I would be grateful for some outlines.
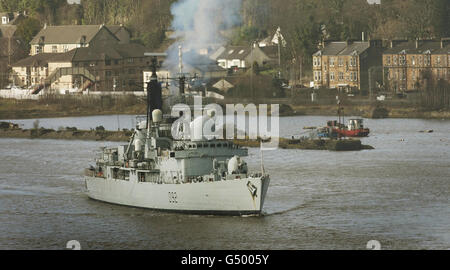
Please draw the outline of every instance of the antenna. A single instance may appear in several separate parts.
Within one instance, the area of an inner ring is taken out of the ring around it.
[[[263,153],[262,142],[261,145],[260,151],[261,155],[261,169],[263,176],[265,175],[264,160]]]
[[[183,74],[183,61],[182,59],[183,55],[182,51],[182,47],[181,45],[178,47],[179,51],[179,73],[182,74]]]

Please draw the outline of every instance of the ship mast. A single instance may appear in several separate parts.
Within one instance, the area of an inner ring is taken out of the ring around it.
[[[168,55],[164,53],[145,53],[145,56],[149,56],[152,57],[151,65],[151,69],[152,73],[150,80],[147,84],[147,127],[149,132],[152,119],[152,111],[158,109],[162,110],[162,88],[158,81],[157,74],[157,61],[158,57],[165,57]]]

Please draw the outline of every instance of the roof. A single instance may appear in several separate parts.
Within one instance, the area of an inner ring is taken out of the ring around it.
[[[244,60],[251,52],[251,47],[241,46],[227,46],[225,50],[217,59],[225,59],[230,60],[237,59]]]
[[[14,67],[34,66],[46,66],[49,62],[50,59],[55,56],[61,55],[62,54],[54,53],[43,53],[32,56],[23,59],[11,65]]]
[[[7,37],[5,38],[13,37],[17,29],[17,26],[13,25],[0,25],[0,37]]]
[[[201,72],[227,72],[227,70],[215,64],[201,64],[195,65],[195,64],[190,66],[193,66],[191,67]]]
[[[326,44],[326,45],[322,50],[318,51],[315,55],[316,55],[319,53],[321,53],[323,55],[336,55],[347,47],[347,43],[345,42],[333,42]]]
[[[43,53],[28,57],[15,63],[13,66],[33,66],[37,65],[40,66],[48,64],[50,62],[79,62],[94,61],[115,60],[133,58],[139,58],[144,57],[144,53],[148,50],[143,45],[137,44],[116,44],[106,47],[99,48],[93,47],[88,47],[76,48],[65,53]]]
[[[333,56],[344,55],[359,55],[363,53],[365,51],[370,48],[370,42],[362,41],[349,42],[343,41],[336,41],[332,42],[326,43],[325,47],[321,50],[317,51],[314,55],[314,56],[323,55]]]
[[[127,31],[128,32],[130,31],[125,27],[121,25],[106,25],[106,26],[113,34],[117,34],[119,31],[123,29]]]
[[[346,46],[345,49],[340,52],[339,55],[359,55],[371,47],[369,42],[354,42],[349,45]]]
[[[33,39],[29,44],[36,44],[40,43],[42,37],[44,37],[43,43],[47,44],[70,44],[89,43],[97,34],[102,28],[105,28],[115,36],[108,28],[103,25],[64,25],[62,26],[47,26],[42,29]]]
[[[409,54],[423,54],[428,53],[432,54],[450,51],[448,44],[445,48],[441,48],[441,41],[425,40],[420,40],[418,41],[401,41],[396,43],[393,47],[386,50],[383,54],[400,54],[404,53]]]

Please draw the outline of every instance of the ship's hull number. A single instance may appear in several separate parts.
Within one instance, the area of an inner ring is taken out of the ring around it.
[[[178,203],[177,193],[175,192],[168,192],[168,195],[169,203]]]

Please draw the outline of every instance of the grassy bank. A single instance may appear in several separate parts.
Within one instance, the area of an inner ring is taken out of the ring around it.
[[[0,119],[26,119],[43,118],[66,117],[101,115],[122,114],[146,114],[146,109],[145,101],[141,98],[132,96],[116,97],[107,96],[103,97],[90,97],[50,96],[39,100],[26,100],[0,99]]]
[[[109,96],[99,97],[93,97],[85,96],[81,97],[61,96],[51,96],[37,101],[27,100],[0,99],[0,119],[24,119],[43,118],[66,117],[123,114],[137,115],[146,113],[146,104],[144,98],[140,97],[128,96],[113,97]],[[392,105],[388,103],[378,104],[356,104],[348,103],[343,105],[345,115],[350,116],[359,116],[367,118],[412,118],[437,119],[450,119],[450,111],[446,110],[427,110],[423,109],[418,106],[408,105]],[[328,105],[306,104],[298,105],[293,103],[288,99],[266,99],[255,103],[260,104],[281,104],[280,111],[280,116],[302,116],[311,115],[328,116],[337,115],[337,104]],[[251,103],[251,100],[237,100],[232,99],[221,101],[222,104]],[[378,117],[373,111],[377,108],[382,108],[385,112],[382,117]]]

